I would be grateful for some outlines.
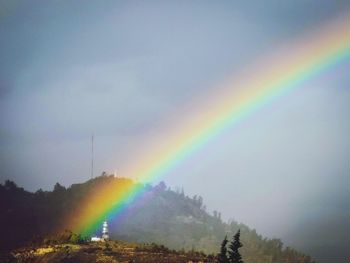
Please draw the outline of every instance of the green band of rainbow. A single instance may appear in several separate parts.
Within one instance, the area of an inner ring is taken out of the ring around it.
[[[187,133],[180,136],[170,149],[166,149],[157,156],[152,163],[146,165],[136,172],[141,180],[145,182],[155,182],[202,147],[203,145],[246,118],[264,106],[296,89],[309,80],[350,59],[350,24],[347,20],[330,27],[321,34],[308,38],[299,45],[290,47],[292,54],[288,56],[286,64],[284,56],[278,57],[277,61],[266,65],[270,69],[277,69],[275,74],[273,70],[269,70],[261,69],[261,74],[250,73],[252,78],[257,77],[252,81],[232,84],[235,86],[242,86],[241,93],[236,93],[232,96],[222,96],[223,106],[213,113],[211,118],[206,119]],[[128,204],[141,197],[145,191],[143,185],[139,184],[135,186],[125,186],[122,191],[118,190],[118,194],[112,189],[102,189],[105,194],[91,197],[82,208],[75,217],[71,224],[74,230],[86,235],[90,234],[98,228],[104,219],[115,217],[122,214]],[[294,56],[301,56],[300,58]]]

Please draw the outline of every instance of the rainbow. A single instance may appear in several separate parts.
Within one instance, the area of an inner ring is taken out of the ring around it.
[[[300,87],[309,80],[350,59],[350,20],[345,16],[323,27],[316,32],[302,36],[295,41],[288,43],[270,55],[261,59],[252,66],[241,70],[239,77],[234,76],[219,87],[215,88],[215,93],[203,98],[189,107],[186,114],[188,118],[179,120],[176,127],[172,126],[167,134],[168,142],[152,147],[152,151],[144,154],[139,162],[135,161],[134,166],[127,174],[136,177],[138,181],[149,183],[157,181],[163,176],[210,141],[266,105]],[[84,205],[70,218],[68,228],[85,235],[89,235],[98,228],[104,219],[120,216],[129,204],[141,198],[145,192],[143,184],[134,185],[126,180],[117,190],[113,184],[103,186],[85,200]]]

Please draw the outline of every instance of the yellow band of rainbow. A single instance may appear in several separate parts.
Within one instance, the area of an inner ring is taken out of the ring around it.
[[[213,138],[221,134],[224,130],[228,129],[280,96],[284,96],[309,80],[350,59],[350,21],[346,16],[322,28],[315,33],[306,35],[287,45],[273,55],[263,59],[248,70],[244,70],[239,78],[235,78],[222,88],[222,92],[211,98],[203,105],[206,109],[211,108],[203,115],[197,114],[191,121],[186,122],[187,126],[181,126],[173,131],[172,142],[163,149],[159,150],[153,154],[149,152],[145,158],[145,162],[135,162],[136,168],[128,173],[145,182],[155,182]],[[97,229],[104,219],[119,216],[130,203],[142,196],[145,190],[142,184],[132,185],[126,181],[122,188],[108,185],[95,190],[96,194],[89,196],[83,205],[68,222],[67,227],[84,235],[88,235]],[[200,112],[197,108],[194,112]]]

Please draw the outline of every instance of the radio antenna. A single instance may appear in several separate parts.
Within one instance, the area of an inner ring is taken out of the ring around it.
[[[94,135],[92,135],[91,140],[91,179],[93,179],[94,165]]]

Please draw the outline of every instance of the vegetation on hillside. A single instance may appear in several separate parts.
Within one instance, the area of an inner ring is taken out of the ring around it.
[[[120,263],[127,263],[131,262],[136,263],[157,263],[161,262],[174,263],[216,263],[216,257],[212,255],[208,255],[193,251],[184,252],[172,250],[164,246],[155,244],[139,244],[120,241],[92,242],[79,242],[73,240],[76,235],[66,230],[63,234],[48,237],[39,241],[33,242],[29,245],[9,252],[0,256],[0,262],[17,263],[23,262],[40,263],[64,262],[77,263],[93,263],[97,262]]]
[[[141,198],[138,202],[132,203],[118,220],[109,222],[110,234],[111,238],[130,242],[163,244],[171,249],[187,251],[202,251],[209,254],[219,252],[220,244],[225,235],[232,236],[240,229],[241,241],[244,245],[240,250],[245,263],[274,263],[287,262],[310,263],[311,259],[290,248],[285,248],[279,239],[267,239],[262,237],[245,225],[234,222],[223,222],[220,213],[216,212],[209,214],[203,204],[203,199],[199,196],[190,197],[185,195],[183,191],[174,191],[166,187],[163,182],[156,186],[145,185],[147,198]],[[18,187],[12,182],[6,181],[4,185],[0,185],[0,195],[2,216],[0,218],[0,235],[7,238],[0,240],[0,248],[9,249],[23,245],[34,237],[52,233],[63,226],[63,220],[67,215],[79,209],[88,195],[95,194],[97,189],[102,189],[106,185],[113,186],[116,191],[127,184],[135,184],[131,180],[117,177],[104,175],[80,184],[73,185],[67,189],[57,183],[51,192],[39,190],[34,193],[30,193]]]

